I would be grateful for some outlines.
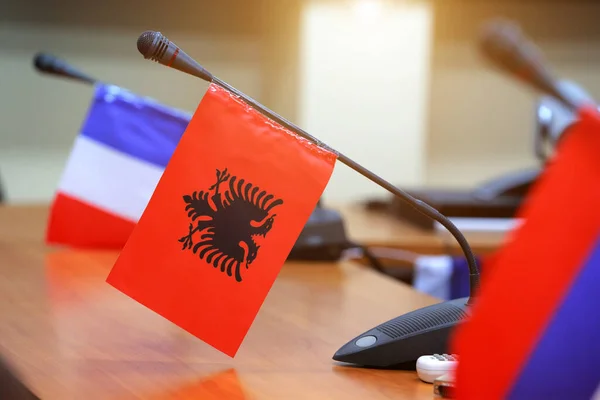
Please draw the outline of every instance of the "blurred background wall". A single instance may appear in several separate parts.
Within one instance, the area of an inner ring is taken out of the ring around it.
[[[600,95],[600,79],[595,75],[600,63],[600,25],[596,22],[600,7],[595,1],[487,0],[252,0],[106,1],[45,0],[0,0],[0,122],[0,176],[10,202],[45,202],[51,199],[74,138],[85,116],[93,88],[39,75],[31,65],[35,52],[47,51],[63,58],[97,78],[155,98],[175,107],[194,112],[208,84],[141,58],[134,43],[141,32],[149,29],[163,32],[214,73],[390,181],[410,187],[428,185],[468,187],[499,174],[535,164],[532,148],[533,109],[536,96],[491,70],[479,59],[475,43],[478,27],[486,18],[501,15],[516,19],[541,46],[558,73],[585,86],[594,95]],[[333,201],[352,201],[383,194],[374,184],[339,163],[324,198]]]
[[[364,0],[345,1],[329,0],[313,0],[303,2],[300,30],[299,120],[301,125],[324,141],[386,179],[402,185],[417,185],[423,182],[425,174],[425,149],[427,109],[427,89],[429,84],[432,17],[431,3],[425,2],[380,1]],[[328,200],[351,201],[387,193],[343,164],[338,163],[324,196]]]
[[[474,43],[481,25],[489,18],[500,16],[516,20],[528,36],[535,41],[558,76],[574,81],[582,86],[596,99],[600,98],[600,25],[597,20],[600,15],[600,1],[574,0],[447,0],[435,2],[434,31],[429,96],[426,183],[431,185],[455,187],[468,187],[494,176],[537,164],[533,151],[534,106],[538,95],[491,69],[480,58]]]
[[[285,51],[268,48],[281,43],[267,38],[277,37],[279,14],[285,19],[287,11],[281,12],[277,1],[264,1],[256,7],[248,2],[221,0],[217,2],[187,0],[168,3],[151,0],[141,2],[135,1],[26,0],[22,1],[2,0],[0,34],[0,69],[2,93],[0,97],[0,118],[3,128],[0,137],[0,173],[6,187],[9,201],[46,201],[50,199],[59,178],[71,145],[86,114],[94,88],[80,84],[42,76],[33,69],[32,58],[37,51],[47,51],[65,59],[100,80],[122,86],[144,95],[152,96],[169,105],[194,112],[207,86],[205,82],[143,59],[136,49],[136,39],[146,29],[162,31],[211,69],[240,89],[272,104],[269,88],[280,89],[280,84],[266,84],[265,79],[285,55]],[[293,1],[286,2],[292,15],[297,14]],[[274,11],[265,14],[263,4]],[[284,109],[287,103],[276,100]],[[273,99],[283,98],[274,94]],[[293,21],[289,31],[294,30]]]

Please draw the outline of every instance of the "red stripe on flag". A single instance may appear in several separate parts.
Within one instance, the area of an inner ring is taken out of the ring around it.
[[[46,236],[46,243],[52,244],[83,248],[121,249],[124,245],[135,226],[135,222],[127,220],[83,202],[68,195],[59,192],[56,196],[50,212]]]
[[[557,155],[531,192],[522,211],[523,225],[513,233],[507,243],[494,255],[493,262],[486,266],[479,293],[470,318],[457,332],[453,351],[461,356],[457,372],[457,399],[496,399],[505,398],[550,321],[599,238],[600,230],[600,157],[600,122],[596,113],[585,112],[579,123],[563,138]]]

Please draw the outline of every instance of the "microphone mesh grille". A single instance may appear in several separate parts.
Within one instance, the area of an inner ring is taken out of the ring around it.
[[[398,338],[425,331],[431,329],[458,322],[466,316],[462,309],[454,305],[447,303],[440,303],[440,304],[414,311],[389,321],[377,327],[378,330],[392,338]]]
[[[140,35],[137,41],[137,46],[138,50],[144,57],[148,57],[153,43],[156,32],[150,31],[146,31]]]
[[[42,70],[47,66],[48,62],[48,58],[46,54],[42,53],[39,53],[35,55],[34,60],[34,65],[38,70]]]

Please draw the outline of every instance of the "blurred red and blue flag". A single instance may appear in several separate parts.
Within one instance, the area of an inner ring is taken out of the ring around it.
[[[461,358],[456,372],[457,399],[591,399],[597,391],[600,381],[600,312],[597,307],[600,301],[600,116],[594,107],[579,109],[579,120],[565,134],[558,145],[556,155],[530,193],[520,213],[523,221],[486,267],[479,293],[468,320],[456,333],[453,350]]]
[[[46,234],[46,243],[74,247],[121,249],[125,244],[148,203],[161,176],[191,118],[191,114],[164,105],[151,98],[140,96],[132,92],[113,85],[98,84],[86,118],[72,148],[51,207]]]

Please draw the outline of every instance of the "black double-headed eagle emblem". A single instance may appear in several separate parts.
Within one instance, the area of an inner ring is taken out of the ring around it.
[[[257,257],[261,246],[256,241],[265,238],[273,226],[276,215],[272,210],[283,204],[283,200],[236,176],[231,176],[227,169],[222,170],[216,169],[216,182],[206,191],[194,192],[190,195],[184,195],[185,209],[190,220],[188,235],[179,238],[179,242],[183,243],[183,250],[190,250],[215,268],[220,268],[220,271],[234,277],[237,282],[242,282],[242,269],[247,269]],[[225,190],[221,189],[223,185],[227,186]]]

